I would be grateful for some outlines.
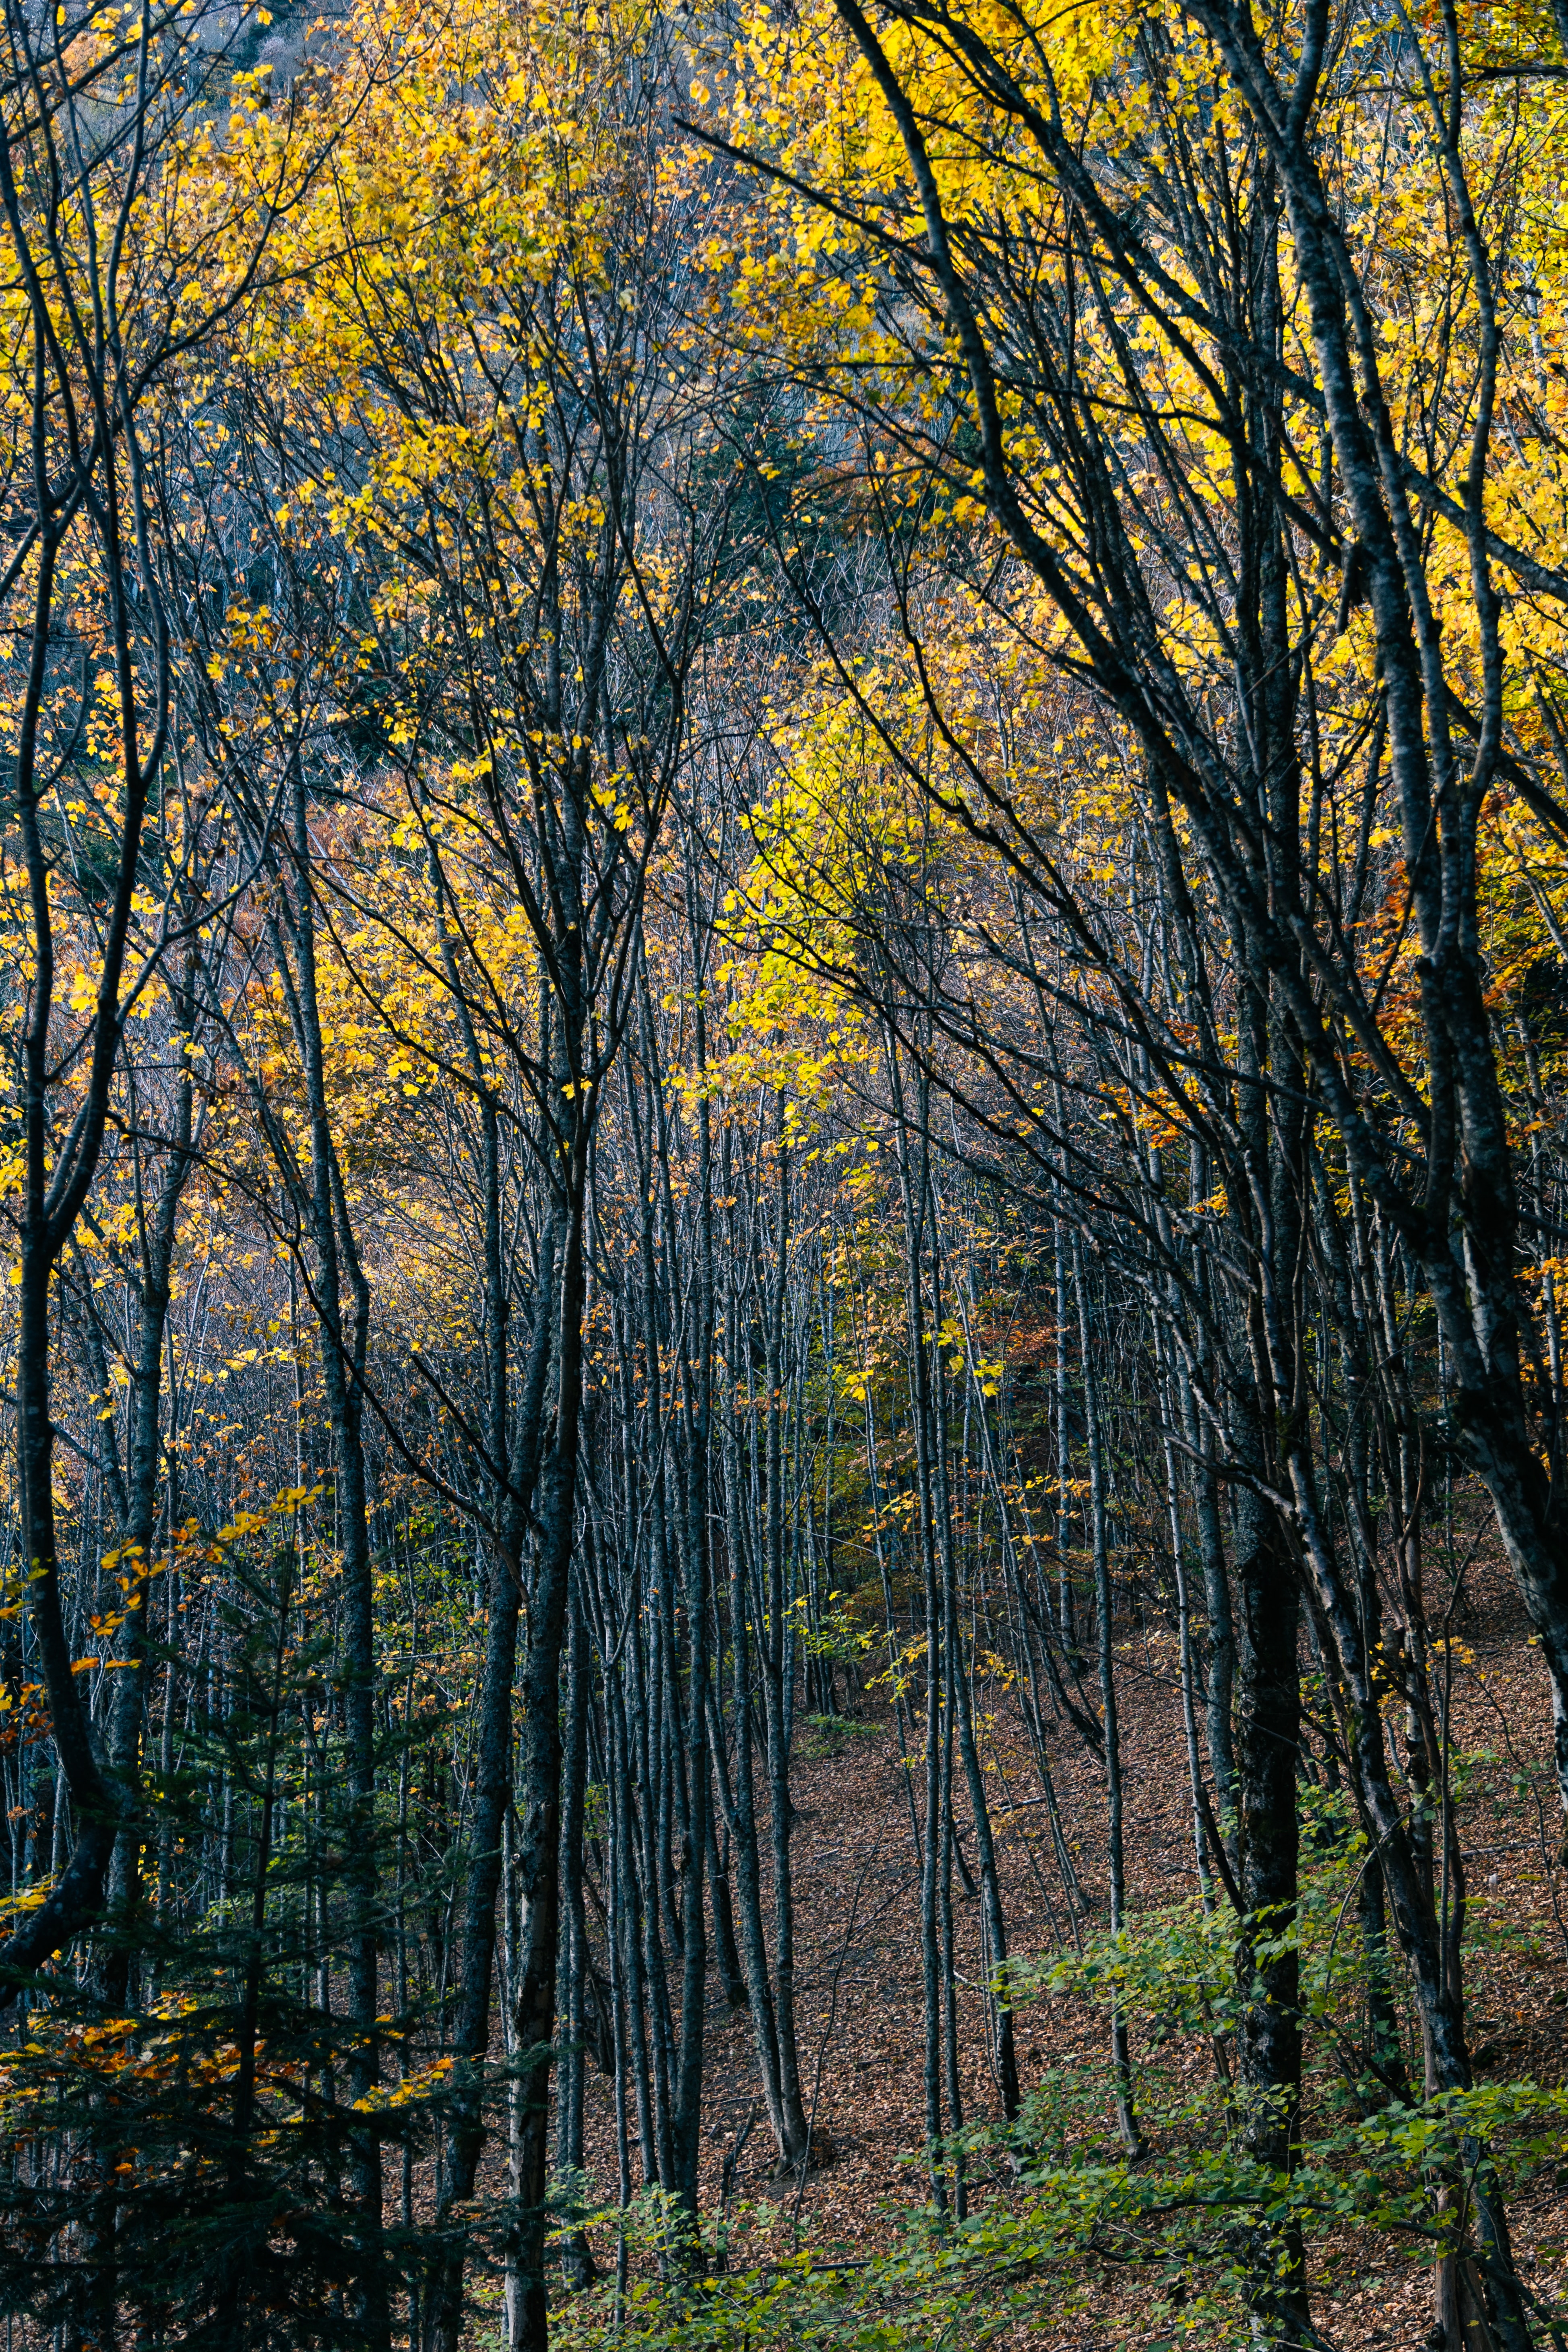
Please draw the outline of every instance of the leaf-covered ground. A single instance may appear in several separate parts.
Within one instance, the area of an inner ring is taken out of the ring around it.
[[[890,1707],[873,1691],[848,1717],[801,1720],[794,1776],[798,2016],[817,2157],[808,2174],[779,2177],[756,2085],[748,2018],[715,1997],[710,2007],[703,2190],[711,2242],[733,2274],[786,2277],[791,2256],[842,2263],[853,2295],[925,2203],[919,1884],[908,1786]],[[1568,1933],[1547,1769],[1549,1694],[1502,1575],[1484,1568],[1468,1578],[1474,1599],[1455,1619],[1453,1713],[1468,1886],[1466,1939],[1467,2023],[1479,2090],[1528,2080],[1548,2092],[1564,2084]],[[1076,2352],[1231,2336],[1224,2303],[1207,2304],[1201,2267],[1182,2280],[1157,2230],[1104,2238],[1074,2262],[1019,2261],[1016,2240],[994,2248],[989,2308],[983,2256],[953,2296],[954,2343],[1014,2310],[1001,2340]],[[1152,1936],[1199,1893],[1173,1633],[1153,1621],[1120,1628],[1128,1798],[1129,1899],[1134,1937]],[[1326,2220],[1308,2235],[1314,2315],[1326,2342],[1347,2351],[1422,2346],[1432,2320],[1432,2264],[1405,2237],[1363,2225],[1355,2210]],[[1039,1780],[1009,1692],[996,1687],[989,1768],[1014,1959],[1045,1969],[1075,1948]],[[1123,2156],[1106,2080],[1107,2012],[1089,1998],[1046,1991],[1026,2000],[1016,2024],[1023,2085],[1067,2118],[1061,2158],[1115,2173]],[[1214,2042],[1143,2000],[1131,2015],[1140,2114],[1150,2151],[1132,2177],[1225,2144]],[[1514,2185],[1509,2208],[1525,2280],[1541,2301],[1559,2305],[1568,2291],[1568,2170],[1546,2148]],[[1079,1932],[1091,1940],[1103,1906],[1103,1796],[1098,1766],[1065,1724],[1053,1732],[1049,1758],[1063,1826],[1090,1906]],[[961,1898],[954,1925],[966,2126],[999,2127],[1001,2110],[976,1989],[985,1965],[978,1901]],[[1346,2122],[1341,2071],[1325,2019],[1309,2032],[1308,2152]],[[972,2214],[1026,2215],[1029,2184],[983,2131],[967,2171]],[[613,2201],[616,2176],[612,2084],[590,2070],[587,2143],[591,2196]],[[884,2312],[918,2334],[924,2297],[941,2314],[942,2283],[927,2270],[896,2272]],[[614,2274],[614,2235],[600,2229],[594,2244],[602,2276]],[[652,2270],[646,2246],[627,2258],[632,2281]],[[1354,1927],[1344,1906],[1329,1939]]]

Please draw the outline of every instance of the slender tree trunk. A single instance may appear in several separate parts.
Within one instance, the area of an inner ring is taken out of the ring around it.
[[[1089,1475],[1089,1529],[1098,1623],[1098,1652],[1106,1794],[1110,1934],[1120,1938],[1125,1926],[1125,1871],[1122,1779],[1103,1457],[1097,1387],[1091,1347],[1091,1322],[1080,1242],[1074,1235],[1072,1254],[1073,1277],[1077,1298],[1085,1439]],[[1136,2161],[1143,2151],[1133,2091],[1126,2015],[1119,2000],[1111,2011],[1112,2078],[1119,2128],[1129,2157]]]
[[[512,2182],[518,2210],[516,2262],[521,2282],[513,2352],[547,2352],[548,2323],[545,2280],[550,2092],[560,1895],[561,1664],[573,1550],[581,1404],[582,1322],[585,1294],[584,1200],[586,1149],[585,1115],[564,1121],[574,1144],[565,1173],[564,1234],[559,1269],[554,1395],[555,1427],[540,1481],[539,1533],[525,1654],[519,1883],[521,1911],[518,1981],[513,1999],[513,2031],[522,2078]]]

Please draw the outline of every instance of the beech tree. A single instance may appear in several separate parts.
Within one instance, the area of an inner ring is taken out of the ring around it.
[[[1108,2246],[1132,2326],[1286,2347],[1331,2341],[1323,2253],[1422,2272],[1439,2352],[1529,2352],[1563,2334],[1549,2224],[1563,2098],[1532,2054],[1505,2084],[1481,2001],[1546,2015],[1568,1771],[1559,1318],[1568,771],[1561,37],[1542,11],[1001,9],[852,0],[702,18],[372,0],[318,27],[153,12],[6,17],[11,816],[0,845],[16,1457],[0,1597],[0,2305],[22,2345],[400,2346],[994,2342],[1103,2315]],[[862,2035],[909,2008],[906,2210],[882,2229],[839,2070],[851,1988]],[[837,1759],[862,1742],[889,1802],[862,1822]],[[1489,1908],[1474,1862],[1507,1847]]]

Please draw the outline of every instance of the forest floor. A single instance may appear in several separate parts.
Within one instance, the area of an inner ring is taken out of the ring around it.
[[[793,1843],[797,1927],[796,2000],[802,2070],[819,2159],[804,2181],[773,2179],[773,2150],[757,2095],[749,2020],[716,2000],[708,2016],[703,2205],[774,2211],[773,2231],[864,2257],[895,2241],[899,2212],[923,2202],[923,2034],[917,1867],[899,1737],[889,1706],[864,1700],[855,1717],[801,1720],[792,1784],[798,1814]],[[1563,2082],[1568,2071],[1568,1887],[1547,1856],[1552,1820],[1538,1801],[1552,1746],[1548,1690],[1509,1588],[1491,1577],[1460,1629],[1468,1654],[1456,1684],[1454,1716],[1467,1763],[1462,1835],[1468,1875],[1468,2025],[1478,2080]],[[1152,1628],[1121,1643],[1130,1915],[1194,1898],[1197,1885],[1174,1637]],[[1417,2352],[1431,2322],[1430,2267],[1373,2232],[1347,2228],[1311,2244],[1313,2311],[1328,2342],[1344,2351]],[[1000,1689],[994,1696],[991,1787],[1011,1949],[1016,1958],[1046,1959],[1061,1949],[1068,1920],[1039,1783],[1015,1707]],[[1109,2271],[1084,2305],[1053,2325],[1047,2291],[1026,2340],[1054,2352],[1145,2347],[1163,2332],[1140,2314],[1138,2287]],[[1097,2063],[1108,2039],[1105,2014],[1075,1999],[1037,1998],[1017,2017],[1020,2073],[1026,2091],[1047,2072]],[[1089,1893],[1103,1894],[1103,1783],[1099,1767],[1065,1724],[1054,1738],[1051,1765],[1067,1835]],[[978,1902],[959,1899],[955,1926],[965,2122],[1000,2118],[976,1987],[984,1971]],[[1568,2168],[1510,2206],[1517,2252],[1533,2289],[1560,2302],[1568,2289]],[[589,2070],[586,2156],[595,2193],[614,2197],[613,2086]],[[1160,2062],[1178,2071],[1207,2063],[1197,2044]],[[1107,2160],[1121,2153],[1109,2101],[1102,2120]],[[976,2196],[1009,2193],[999,2171],[974,2182]]]

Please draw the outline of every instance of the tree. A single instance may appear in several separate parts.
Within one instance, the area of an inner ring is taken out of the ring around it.
[[[147,496],[146,420],[258,282],[271,230],[308,181],[310,166],[285,125],[255,126],[253,97],[237,91],[238,116],[224,166],[204,109],[200,16],[96,8],[41,29],[23,7],[5,16],[5,137],[0,180],[15,295],[8,470],[18,492],[2,585],[19,627],[7,696],[19,860],[18,1010],[12,1034],[13,1192],[19,1252],[18,1428],[23,1560],[55,1741],[75,1818],[75,1848],[59,1882],[4,1945],[7,1996],[98,1913],[115,1843],[132,1817],[142,1697],[137,1633],[142,1596],[131,1594],[127,1664],[100,1751],[74,1677],[62,1607],[55,1509],[49,1326],[52,1287],[83,1211],[101,1152],[127,1018],[184,930],[208,853],[198,828],[168,792],[170,642]],[[80,959],[69,1003],[59,997],[64,943]]]

